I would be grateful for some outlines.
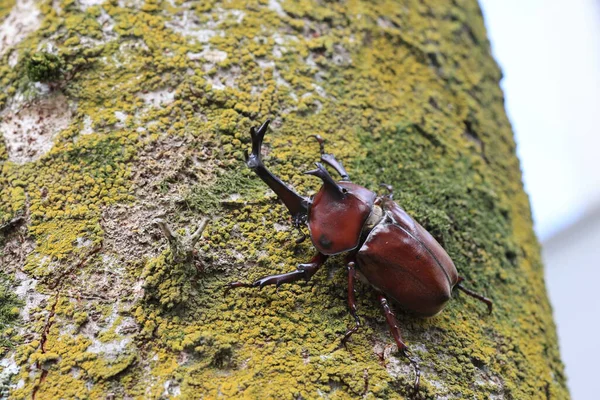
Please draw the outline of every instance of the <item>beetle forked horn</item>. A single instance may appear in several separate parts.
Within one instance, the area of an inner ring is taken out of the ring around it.
[[[317,169],[305,172],[305,174],[313,175],[319,177],[323,182],[326,189],[339,196],[343,196],[345,193],[344,189],[334,180],[326,169],[322,164],[317,162],[316,165]]]
[[[262,163],[261,158],[261,149],[264,136],[267,130],[268,126],[271,121],[268,118],[265,122],[257,128],[251,126],[250,131],[252,142],[252,151],[251,155],[245,154],[248,167],[252,168],[256,168]]]

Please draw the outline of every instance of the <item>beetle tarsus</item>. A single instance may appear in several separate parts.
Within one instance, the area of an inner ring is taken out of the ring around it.
[[[358,331],[360,327],[360,320],[357,314],[357,307],[356,303],[354,285],[356,275],[355,262],[351,261],[347,263],[348,277],[348,305],[350,313],[353,317],[355,321],[355,326],[347,330],[344,336],[341,341],[345,347],[347,342],[351,335]]]
[[[265,286],[270,285],[275,285],[277,288],[285,283],[292,283],[304,279],[307,283],[326,261],[329,256],[319,253],[308,263],[298,265],[296,270],[282,274],[267,276],[261,278],[252,283],[234,282],[230,283],[225,286],[225,295],[232,289],[243,287],[251,288],[252,287],[261,289]]]
[[[481,301],[487,305],[488,310],[488,314],[491,314],[493,310],[493,301],[475,292],[465,288],[462,284],[458,283],[456,286],[459,290],[463,291],[466,294],[472,297]],[[464,278],[460,278],[460,282],[464,280]]]
[[[309,136],[315,138],[318,142],[320,146],[320,150],[321,160],[322,161],[330,166],[335,169],[337,173],[341,176],[341,181],[349,181],[349,176],[347,172],[340,161],[337,160],[334,155],[325,153],[324,146],[325,140],[319,135],[311,135]]]
[[[390,307],[386,298],[382,294],[378,295],[378,299],[383,309],[391,333],[396,343],[400,353],[409,360],[415,371],[415,379],[413,387],[413,396],[418,393],[420,382],[420,369],[418,363],[410,354],[410,352],[407,346],[403,341],[398,323]]]
[[[407,358],[413,367],[415,374],[415,380],[413,385],[413,389],[412,396],[416,397],[419,391],[420,383],[420,368],[417,362],[411,355],[411,353],[408,348],[404,348],[401,352],[402,355]]]

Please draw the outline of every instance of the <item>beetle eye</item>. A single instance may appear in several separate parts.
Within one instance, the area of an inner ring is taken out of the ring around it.
[[[342,188],[342,192],[345,194],[349,192],[348,191],[346,188]]]

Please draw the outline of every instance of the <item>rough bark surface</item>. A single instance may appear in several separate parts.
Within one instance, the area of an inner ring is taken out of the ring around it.
[[[364,323],[344,350],[339,339],[353,322],[346,308],[346,272],[341,258],[332,258],[308,285],[239,290],[223,296],[223,284],[291,270],[312,257],[311,243],[296,244],[288,213],[269,190],[243,166],[243,152],[249,148],[249,127],[271,117],[274,121],[266,139],[265,163],[301,193],[314,193],[319,181],[303,174],[318,160],[318,145],[306,136],[320,133],[327,141],[327,149],[343,161],[354,181],[377,191],[381,181],[395,186],[397,201],[444,245],[471,288],[493,298],[496,310],[489,317],[483,305],[457,292],[443,313],[425,321],[397,311],[405,338],[422,367],[422,395],[426,398],[564,399],[568,396],[527,197],[523,190],[515,145],[498,84],[501,74],[491,55],[479,7],[474,0],[380,1],[266,1],[55,0],[32,3],[28,0],[0,0],[0,297],[0,397],[48,399],[61,398],[401,398],[408,394],[413,377],[410,365],[396,353],[371,287],[357,284],[358,311]],[[210,220],[194,251],[192,233],[205,216]],[[173,230],[170,242],[162,234]]]

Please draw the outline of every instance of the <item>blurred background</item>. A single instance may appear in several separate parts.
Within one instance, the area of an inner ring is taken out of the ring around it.
[[[505,75],[501,83],[506,97],[506,108],[516,136],[525,186],[532,204],[536,231],[543,248],[547,285],[558,329],[561,351],[573,400],[597,399],[598,361],[600,354],[600,211],[600,0],[480,0],[494,55]]]

